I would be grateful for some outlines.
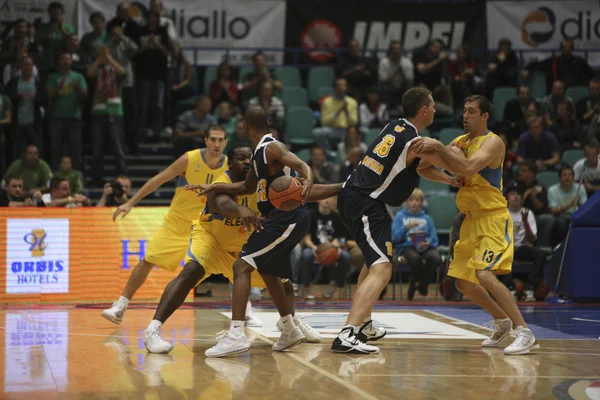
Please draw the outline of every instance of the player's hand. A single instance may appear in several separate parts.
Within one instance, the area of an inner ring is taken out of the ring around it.
[[[454,177],[456,178],[451,178],[449,183],[451,186],[459,188],[463,186],[464,184],[464,177]]]
[[[201,185],[185,185],[184,189],[188,191],[192,191],[196,192],[198,196],[205,195],[213,191],[214,189],[213,185],[199,184]]]
[[[125,203],[117,208],[114,213],[113,216],[113,221],[116,221],[117,217],[121,214],[123,214],[121,218],[122,219],[130,212],[133,207],[133,205],[128,203]]]
[[[442,143],[437,140],[431,138],[423,137],[419,137],[413,141],[412,146],[415,146],[415,150],[417,154],[426,153],[437,151],[439,146]]]
[[[253,227],[258,231],[262,230],[262,222],[265,218],[257,217],[256,213],[246,207],[239,207],[238,209],[239,217],[242,221],[243,224],[250,233]]]
[[[306,200],[311,191],[313,187],[313,180],[311,179],[302,178],[298,178],[301,182],[304,188],[302,194],[302,204],[306,204]]]

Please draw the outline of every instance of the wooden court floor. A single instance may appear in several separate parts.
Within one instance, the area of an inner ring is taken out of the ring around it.
[[[175,348],[170,355],[152,355],[145,351],[141,336],[155,312],[151,309],[129,309],[120,327],[113,325],[99,316],[100,310],[68,306],[52,309],[0,309],[0,350],[1,398],[20,399],[334,399],[600,399],[600,340],[540,339],[541,349],[527,356],[504,356],[501,350],[482,350],[480,337],[487,332],[477,326],[425,310],[382,310],[373,316],[391,327],[396,323],[403,326],[389,330],[388,337],[379,342],[382,354],[369,356],[334,354],[329,348],[332,339],[328,338],[321,344],[303,344],[285,353],[271,352],[275,336],[272,311],[259,314],[265,322],[265,329],[257,331],[246,329],[253,346],[249,353],[222,359],[207,359],[203,352],[215,343],[215,333],[230,326],[225,309],[183,309],[176,312],[163,328],[163,338],[174,340]],[[333,335],[339,328],[327,320],[343,321],[340,309],[303,310],[298,314],[311,314],[312,323],[324,334]],[[393,329],[404,329],[395,335]]]

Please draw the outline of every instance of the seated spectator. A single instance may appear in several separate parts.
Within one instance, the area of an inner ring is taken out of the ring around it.
[[[372,88],[367,91],[367,101],[359,105],[359,116],[360,126],[365,129],[374,128],[382,128],[389,122],[389,118],[386,104],[379,102],[379,92],[377,88]]]
[[[107,33],[105,29],[105,16],[100,12],[94,12],[90,15],[89,21],[93,28],[93,31],[86,34],[82,37],[79,46],[79,53],[85,56],[89,60],[95,60],[98,56],[97,52],[99,48],[103,46],[107,40]]]
[[[7,63],[13,58],[15,54],[21,54],[24,48],[29,55],[30,56],[35,56],[38,52],[37,48],[33,40],[28,37],[28,29],[27,22],[23,19],[19,17],[12,25],[13,34],[2,41],[2,46],[0,50],[0,63]]]
[[[252,147],[246,132],[245,124],[244,120],[240,118],[236,120],[235,127],[235,131],[231,134],[227,134],[227,144],[223,153],[228,154],[229,149],[236,147],[238,145],[247,144]]]
[[[318,202],[318,208],[312,210],[311,215],[310,232],[304,239],[304,248],[299,262],[300,268],[301,285],[305,286],[305,295],[306,299],[314,299],[312,292],[312,285],[314,277],[314,266],[319,263],[316,261],[317,249],[320,244],[328,243],[332,244],[338,248],[339,255],[337,260],[334,264],[328,265],[324,265],[324,267],[331,267],[331,274],[332,278],[329,285],[323,294],[323,298],[330,299],[333,297],[336,287],[341,289],[345,286],[346,278],[350,271],[352,259],[351,255],[345,250],[342,247],[347,237],[342,236],[346,231],[338,214],[333,211],[331,207],[331,199],[326,199]]]
[[[582,205],[587,201],[587,193],[584,187],[574,184],[574,173],[572,168],[568,166],[563,166],[558,173],[560,177],[560,183],[551,186],[548,190],[548,204],[551,212],[555,217],[554,233],[552,246],[553,247],[564,240],[568,231],[572,214]]]
[[[247,102],[251,99],[259,95],[259,90],[263,82],[270,80],[272,83],[274,88],[280,91],[284,89],[275,72],[270,72],[267,68],[264,54],[259,52],[254,54],[252,57],[252,61],[254,66],[254,70],[247,74],[243,79],[243,83],[241,91],[243,101]]]
[[[336,182],[335,175],[335,167],[327,162],[323,149],[319,145],[314,145],[310,151],[310,159],[308,165],[312,168],[313,176],[313,182],[321,184],[328,184]]]
[[[169,136],[172,135],[172,128],[175,124],[175,112],[174,107],[178,102],[186,99],[196,94],[191,84],[192,76],[192,67],[182,50],[180,44],[176,42],[174,44],[174,56],[171,58],[169,66],[169,87],[167,91],[167,107],[168,117],[166,130]]]
[[[237,119],[234,115],[235,110],[231,103],[224,101],[218,106],[218,118],[217,123],[224,127],[225,131],[228,136],[233,134],[235,132]]]
[[[542,119],[544,127],[552,126],[552,121],[551,116],[547,113],[547,109],[540,103],[538,101],[531,99],[525,108],[524,114],[520,120],[518,120],[514,123],[510,123],[507,132],[508,137],[511,141],[513,146],[517,147],[518,140],[521,134],[528,129],[528,125],[529,121],[538,117]]]
[[[558,104],[555,124],[552,126],[552,130],[558,141],[562,150],[575,149],[580,149],[585,140],[585,133],[579,123],[576,119],[574,114],[570,110],[570,105],[565,101]]]
[[[475,94],[476,90],[476,79],[475,81],[477,63],[471,58],[468,49],[465,45],[459,45],[456,50],[456,59],[451,61],[449,66],[452,79],[452,88],[454,104],[462,104],[464,98]]]
[[[126,73],[124,68],[114,60],[108,48],[104,46],[99,49],[97,58],[87,72],[88,77],[95,80],[92,105],[90,126],[89,128],[92,139],[92,149],[93,156],[92,177],[97,185],[100,181],[103,174],[103,157],[106,153],[104,149],[104,139],[108,135],[115,158],[117,173],[126,175],[127,171],[125,153],[123,148],[124,138],[122,94],[122,83]]]
[[[439,242],[433,221],[422,209],[424,195],[421,189],[416,188],[406,202],[406,207],[396,214],[392,226],[392,243],[398,256],[402,255],[411,267],[411,275],[407,299],[412,300],[417,289],[422,296],[427,296],[428,288],[437,268],[441,264],[442,259],[437,248]]]
[[[198,148],[202,148],[206,147],[204,140],[208,132],[209,127],[217,123],[216,117],[208,113],[212,107],[210,98],[205,95],[200,95],[197,99],[195,109],[184,112],[179,117],[175,129],[174,143],[175,157],[177,158],[186,152]]]
[[[25,150],[26,144],[31,143],[36,145],[41,153],[43,150],[42,112],[45,95],[41,82],[35,76],[33,72],[34,68],[32,59],[28,57],[23,59],[21,67],[22,75],[11,80],[6,87],[6,94],[10,100],[15,111],[12,115],[13,124],[12,128],[13,155],[23,154]]]
[[[132,185],[130,178],[124,174],[116,177],[114,181],[105,184],[102,196],[96,205],[96,207],[115,207],[126,203],[131,195]]]
[[[528,131],[523,133],[519,139],[517,151],[517,162],[522,163],[526,160],[533,160],[536,162],[538,169],[553,168],[560,163],[560,146],[554,135],[547,131],[543,130],[543,126],[541,118],[534,118],[528,122]]]
[[[441,39],[435,39],[430,41],[426,52],[415,52],[414,63],[416,67],[415,84],[423,86],[430,90],[436,103],[436,110],[440,115],[449,116],[453,116],[453,102],[451,86],[449,85],[451,78],[449,68],[449,56],[446,51],[442,51],[444,44]]]
[[[541,71],[545,73],[547,82],[547,88],[551,87],[556,80],[564,82],[566,87],[581,86],[587,86],[589,81],[594,75],[593,71],[589,65],[583,58],[573,55],[574,45],[573,41],[569,39],[564,39],[560,44],[561,55],[557,56],[552,56],[539,62],[531,62],[522,72],[523,78],[528,78],[533,71]]]
[[[339,182],[345,182],[348,177],[357,167],[361,162],[364,155],[364,151],[359,147],[353,147],[349,149],[346,161],[342,165],[340,169]]]
[[[37,201],[41,200],[41,192],[36,192],[36,201],[34,202],[32,198],[24,196],[23,189],[23,178],[16,176],[6,176],[6,186],[0,190],[0,207],[20,207],[37,206]]]
[[[58,2],[51,2],[48,7],[49,23],[40,24],[36,29],[35,43],[41,51],[38,67],[43,76],[46,76],[58,67],[55,63],[58,59],[59,54],[64,51],[67,40],[69,36],[75,33],[75,28],[70,24],[64,21],[64,7],[62,3]]]
[[[12,122],[12,103],[8,97],[0,93],[0,171],[5,171],[7,162],[6,158],[7,150],[6,152],[7,131],[8,133]]]
[[[509,122],[511,127],[520,121],[524,120],[529,106],[535,99],[532,98],[530,94],[530,90],[529,86],[522,85],[517,88],[517,97],[508,101],[505,105],[504,112],[504,121]]]
[[[337,147],[338,143],[342,141],[348,128],[358,124],[358,110],[357,101],[351,97],[347,95],[347,81],[343,78],[337,78],[335,82],[335,95],[325,98],[321,106],[321,128],[317,128],[313,131],[316,141],[325,151],[328,158],[335,159],[335,152],[332,150]]]
[[[536,216],[543,214],[548,212],[548,206],[547,189],[537,181],[536,176],[538,170],[537,165],[534,161],[530,160],[519,165],[518,176],[517,183],[521,186],[523,194],[523,206],[533,211]]]
[[[64,154],[63,149],[66,141],[69,150],[66,154],[71,156],[75,168],[81,170],[82,164],[82,109],[88,94],[88,90],[86,80],[83,75],[71,69],[72,58],[68,53],[63,52],[58,57],[59,71],[50,75],[46,83],[46,94],[50,105],[48,115],[49,122],[48,127],[51,144],[51,164],[56,169],[61,159]]]
[[[285,120],[285,107],[283,101],[274,95],[272,82],[269,80],[263,80],[260,85],[257,97],[254,97],[249,100],[248,106],[253,107],[257,106],[262,108],[266,111],[269,125],[280,131],[283,127]]]
[[[600,78],[592,78],[589,83],[588,96],[580,99],[576,104],[576,111],[579,122],[586,125],[589,124],[594,116],[598,116],[600,112]]]
[[[85,75],[89,67],[93,60],[89,55],[80,51],[79,42],[79,38],[77,34],[72,34],[68,36],[65,48],[65,51],[71,55],[72,61],[72,69],[80,74]]]
[[[210,84],[209,91],[212,102],[215,105],[221,104],[222,102],[226,101],[234,105],[237,104],[238,96],[238,84],[232,77],[231,65],[226,61],[224,61],[218,66],[216,78]]]
[[[82,193],[83,189],[83,174],[79,171],[73,169],[72,162],[71,158],[65,155],[61,160],[58,170],[54,172],[54,176],[58,177],[62,177],[66,179],[69,183],[70,188],[71,192],[75,194]]]
[[[521,189],[520,185],[510,185],[505,190],[505,194],[508,204],[508,210],[513,222],[514,236],[514,260],[530,262],[533,264],[525,290],[525,301],[536,301],[534,293],[539,284],[543,281],[545,261],[545,256],[539,247],[535,246],[538,231],[535,217],[532,211],[523,207],[523,201]]]
[[[488,72],[486,82],[488,97],[492,98],[493,89],[497,87],[504,87],[517,86],[518,82],[519,60],[516,53],[512,48],[512,44],[510,40],[506,39],[501,39],[498,44],[498,48],[492,60],[488,65]]]
[[[48,164],[43,160],[39,159],[39,155],[37,147],[34,145],[28,145],[23,158],[14,161],[6,171],[5,178],[9,176],[18,176],[23,178],[23,188],[25,197],[31,197],[36,191],[45,192],[48,188],[48,183],[52,177],[52,172]]]
[[[592,196],[596,191],[600,190],[600,145],[596,140],[592,140],[584,145],[584,158],[576,162],[573,168],[574,172],[574,178],[575,182],[580,182],[581,176],[583,172],[583,184],[587,192],[588,197]]]
[[[553,123],[555,123],[558,117],[558,108],[559,104],[566,102],[568,106],[568,112],[574,119],[575,115],[575,105],[573,101],[570,97],[566,96],[565,86],[563,82],[559,81],[555,81],[552,86],[552,90],[551,94],[546,96],[542,99],[542,103],[547,111],[546,113],[550,115],[552,118]]]
[[[361,55],[361,51],[359,43],[355,38],[348,42],[347,50],[339,54],[336,68],[339,76],[345,78],[348,84],[348,93],[359,102],[363,93],[376,82],[377,77],[375,68],[367,58]]]
[[[53,177],[50,182],[50,192],[43,195],[42,199],[46,207],[65,207],[70,208],[84,206],[91,206],[91,201],[83,195],[77,194],[72,197],[69,182],[64,177]]]
[[[367,144],[363,142],[360,132],[356,126],[351,126],[347,128],[345,140],[339,143],[337,150],[337,155],[338,159],[343,160],[347,159],[347,153],[346,149],[350,149],[356,147],[360,148],[362,150],[363,154],[366,153],[368,146]]]
[[[379,63],[378,70],[379,83],[381,91],[381,99],[388,107],[392,108],[398,105],[404,92],[411,87],[414,81],[414,66],[411,60],[403,54],[403,50],[399,41],[395,40],[390,42],[390,44],[386,57],[383,57]]]

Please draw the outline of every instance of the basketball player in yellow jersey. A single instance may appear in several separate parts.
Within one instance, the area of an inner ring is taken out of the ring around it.
[[[421,145],[423,151],[435,151],[464,182],[456,197],[458,209],[467,216],[461,226],[459,239],[454,248],[454,256],[450,264],[448,275],[456,278],[456,288],[489,312],[495,319],[488,324],[492,331],[492,335],[481,344],[485,347],[498,347],[515,326],[512,336],[516,338],[512,344],[503,350],[505,354],[524,354],[539,347],[533,334],[526,324],[510,292],[496,277],[496,275],[511,273],[514,251],[512,220],[507,210],[507,203],[502,191],[502,170],[505,152],[504,143],[498,136],[488,130],[487,123],[492,111],[492,103],[484,96],[470,96],[465,101],[463,118],[465,129],[468,133],[455,139],[447,149],[438,141],[423,139]],[[420,174],[427,179],[435,178],[436,173],[429,164],[421,162],[418,169]]]
[[[215,178],[223,174],[227,169],[227,157],[222,153],[227,143],[224,129],[220,126],[215,125],[208,128],[208,135],[205,139],[207,148],[193,150],[184,154],[168,167],[145,183],[140,189],[129,201],[117,208],[113,216],[113,221],[121,214],[125,217],[139,201],[172,179],[177,178],[177,186],[175,194],[168,211],[161,226],[148,244],[144,258],[135,267],[121,296],[109,309],[103,311],[101,315],[108,320],[119,325],[128,306],[130,300],[145,281],[153,266],[174,272],[178,269],[186,254],[189,243],[192,223],[204,209],[206,202],[206,197],[199,199],[195,193],[185,190],[185,186],[189,184],[203,184],[212,183]]]

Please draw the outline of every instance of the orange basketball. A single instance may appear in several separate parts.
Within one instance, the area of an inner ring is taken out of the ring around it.
[[[325,265],[331,265],[336,263],[338,258],[338,250],[333,244],[329,243],[322,243],[317,247],[316,254],[316,260],[318,264]]]
[[[302,200],[301,196],[303,189],[302,183],[296,178],[289,176],[282,176],[273,181],[270,186],[268,196],[273,206],[283,211],[290,211],[295,209],[301,204]]]

